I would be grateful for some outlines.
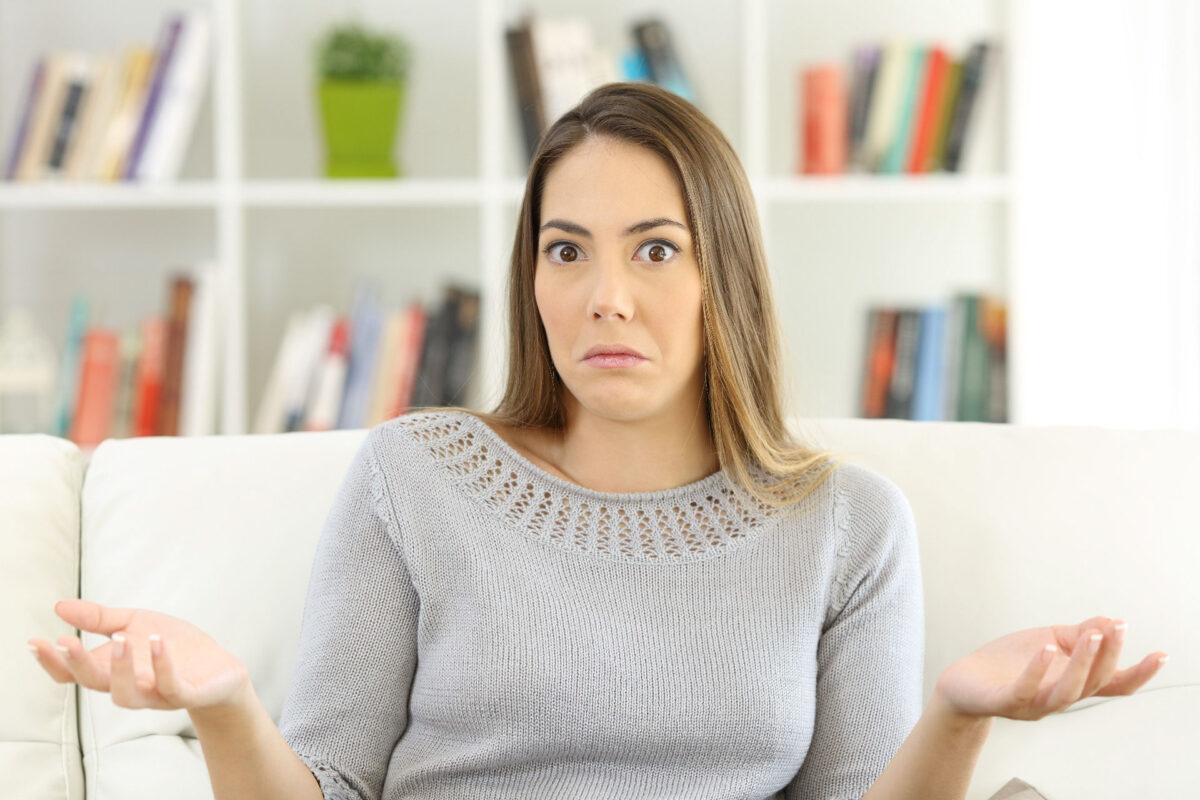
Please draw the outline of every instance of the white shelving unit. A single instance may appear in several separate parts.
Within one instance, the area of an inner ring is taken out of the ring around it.
[[[117,247],[104,257],[123,260],[129,251],[164,265],[204,254],[217,259],[226,284],[220,432],[246,433],[289,310],[322,297],[347,313],[357,256],[397,291],[393,303],[448,276],[472,279],[483,291],[476,406],[486,407],[500,395],[506,350],[503,305],[505,272],[524,182],[524,162],[503,40],[504,27],[528,7],[547,14],[588,13],[602,43],[610,45],[644,9],[624,0],[589,9],[561,0],[517,4],[508,0],[451,0],[434,8],[396,10],[381,2],[358,5],[367,21],[401,30],[417,45],[417,67],[405,100],[403,168],[415,174],[393,181],[321,181],[319,139],[309,88],[310,42],[341,13],[311,4],[286,4],[273,0],[211,0],[217,44],[211,93],[183,179],[175,185],[0,185],[0,303],[31,305],[46,319],[65,318],[65,284],[47,286],[35,273],[45,261],[68,259],[44,240],[69,229],[83,241],[72,253]],[[810,416],[854,416],[868,303],[946,300],[955,287],[1003,292],[1012,183],[1002,174],[807,178],[794,175],[796,70],[813,60],[848,60],[851,45],[899,35],[944,42],[957,51],[976,36],[1008,37],[1000,0],[938,3],[917,15],[878,0],[836,13],[817,1],[727,0],[707,16],[682,1],[659,4],[694,83],[712,99],[699,105],[724,129],[738,150],[754,188],[777,283],[775,293],[800,381],[794,412]],[[6,149],[34,56],[53,47],[111,51],[131,41],[152,42],[169,2],[146,0],[121,9],[123,20],[80,0],[33,4],[0,0],[0,140]],[[150,271],[143,276],[147,290],[110,305],[109,323],[122,327],[160,308],[165,287]],[[100,227],[132,230],[123,246],[88,239]],[[827,309],[825,316],[797,311],[815,303]],[[730,23],[738,27],[735,52],[728,49]],[[344,261],[330,264],[334,246],[344,246]],[[832,294],[812,295],[835,278]],[[463,20],[474,20],[475,30],[464,38]],[[864,237],[884,250],[861,250]]]

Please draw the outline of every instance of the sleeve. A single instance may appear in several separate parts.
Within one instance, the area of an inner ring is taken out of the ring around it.
[[[416,664],[418,599],[405,563],[391,502],[375,453],[379,427],[371,430],[353,459],[325,521],[310,574],[296,665],[278,725],[285,739],[315,775],[327,800],[380,800],[391,754],[408,724],[408,696]]]
[[[924,645],[924,602],[915,519],[909,502],[897,486],[884,477],[856,465],[838,467],[846,472],[836,489],[834,515],[840,542],[837,571],[817,651],[816,709],[813,734],[804,763],[785,791],[787,800],[848,800],[861,798],[887,766],[920,717],[922,709]]]

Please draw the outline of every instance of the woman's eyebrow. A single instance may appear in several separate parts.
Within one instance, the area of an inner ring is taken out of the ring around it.
[[[675,226],[687,231],[687,227],[680,222],[664,217],[660,217],[636,223],[624,231],[624,235],[630,235],[644,232],[651,229],[662,226]],[[550,228],[557,228],[569,233],[585,237],[592,238],[592,234],[585,228],[575,223],[560,219],[552,219],[540,227],[539,233],[543,232]]]

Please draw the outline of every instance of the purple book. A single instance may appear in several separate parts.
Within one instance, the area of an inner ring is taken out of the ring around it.
[[[45,59],[39,59],[34,70],[22,110],[18,127],[10,152],[5,174],[7,180],[15,180],[22,151],[24,147],[34,107],[39,95],[45,71]]]
[[[145,148],[154,119],[164,88],[166,77],[171,66],[172,57],[185,20],[181,14],[175,14],[170,17],[158,49],[154,74],[146,99],[138,128],[125,167],[124,178],[128,180],[136,178],[138,165]]]

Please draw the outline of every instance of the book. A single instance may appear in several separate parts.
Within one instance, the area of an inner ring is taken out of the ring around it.
[[[397,404],[396,400],[398,377],[401,366],[399,357],[406,333],[406,311],[399,309],[393,309],[385,314],[371,384],[371,396],[366,427],[371,427],[394,416],[393,409]]]
[[[478,292],[461,287],[453,287],[450,291],[457,293],[454,321],[444,378],[442,405],[465,406],[470,390],[474,364],[480,308],[480,298]]]
[[[141,163],[152,128],[158,119],[159,106],[162,101],[168,74],[172,67],[183,26],[183,17],[179,14],[171,14],[164,22],[155,52],[154,66],[149,81],[139,120],[127,156],[123,165],[122,177],[127,180],[138,178]]]
[[[338,429],[352,429],[365,427],[371,398],[371,380],[382,333],[383,313],[376,299],[380,289],[374,281],[363,280],[357,285],[354,306],[350,319],[350,347],[346,378],[337,425]]]
[[[51,436],[67,437],[75,411],[76,397],[84,336],[89,325],[91,313],[90,303],[86,294],[78,292],[73,295],[69,314],[68,325],[58,380],[58,391],[52,421]]]
[[[69,438],[81,447],[90,447],[100,444],[110,433],[116,395],[116,384],[119,366],[119,342],[117,332],[101,328],[91,328],[84,334],[78,394],[75,406],[76,410],[70,429]]]
[[[46,72],[46,58],[38,59],[33,69],[19,116],[19,122],[10,149],[5,172],[5,180],[16,180],[23,151],[28,145],[32,120],[42,89]]]
[[[194,287],[188,316],[180,394],[180,410],[178,436],[202,436],[216,434],[218,387],[218,354],[220,349],[221,315],[221,273],[216,262],[203,262],[197,267],[193,276]]]
[[[506,29],[506,45],[525,147],[527,162],[532,162],[542,135],[547,125],[533,49],[532,32],[526,19],[516,26]]]
[[[168,297],[167,330],[164,370],[156,435],[174,436],[178,434],[185,351],[188,343],[189,317],[195,285],[193,277],[184,273],[171,278]]]
[[[119,338],[119,365],[117,383],[117,391],[111,428],[109,435],[114,438],[125,438],[133,436],[134,398],[138,360],[142,345],[140,335],[137,330],[129,330],[122,333]]]
[[[22,152],[16,176],[19,181],[38,181],[43,177],[57,124],[61,115],[62,105],[67,86],[67,68],[70,55],[63,53],[52,53],[45,57],[45,70],[30,124],[27,140]]]
[[[67,153],[74,137],[78,135],[78,124],[84,98],[88,92],[92,79],[90,62],[85,55],[71,54],[65,66],[65,75],[66,85],[62,108],[52,135],[49,153],[43,171],[43,178],[57,178],[62,175]]]
[[[981,298],[978,294],[966,294],[959,297],[963,307],[961,355],[960,363],[957,416],[960,421],[986,422],[989,385],[989,369],[987,345],[982,328],[980,312]]]
[[[548,127],[578,103],[585,95],[599,83],[595,71],[594,46],[591,28],[585,19],[577,17],[565,18],[551,18],[540,14],[527,17],[537,78],[541,91],[545,122]]]
[[[972,44],[964,60],[957,99],[947,135],[944,163],[946,171],[955,172],[959,171],[960,162],[967,133],[970,126],[976,98],[983,80],[990,44],[982,41]]]
[[[691,82],[687,79],[667,25],[661,18],[650,18],[634,23],[631,27],[633,38],[644,57],[652,82],[693,103],[697,101]]]
[[[321,431],[334,429],[338,418],[348,365],[349,345],[349,320],[344,316],[338,316],[333,323],[326,351],[316,366],[316,373],[312,391],[312,398],[306,409],[302,429],[306,431]]]
[[[933,161],[932,151],[935,143],[936,129],[944,91],[948,57],[946,50],[940,46],[935,46],[929,49],[924,80],[911,150],[906,169],[910,173],[915,174],[929,172]]]
[[[884,416],[896,419],[909,419],[911,415],[915,378],[918,330],[920,314],[917,309],[905,308],[897,310],[894,358],[885,404]]]
[[[117,60],[110,56],[102,56],[94,59],[91,72],[91,82],[88,90],[83,98],[79,112],[78,131],[72,138],[64,159],[62,169],[63,177],[68,180],[77,181],[90,177],[86,169],[94,158],[105,128],[112,114],[119,96],[121,77]]]
[[[867,158],[864,148],[864,137],[869,109],[880,59],[880,48],[876,46],[866,46],[856,49],[853,60],[852,71],[852,82],[850,92],[850,109],[848,159],[848,170],[852,172],[865,172],[868,168]]]
[[[929,156],[928,172],[945,172],[945,159],[946,145],[961,83],[962,69],[962,60],[950,58],[947,63],[942,95],[938,107],[932,146]]]
[[[904,41],[894,40],[884,45],[868,113],[863,145],[867,169],[872,172],[881,171],[889,149],[895,139],[904,91],[908,81],[908,72],[911,67],[911,49]]]
[[[410,407],[415,408],[441,406],[445,393],[445,372],[455,325],[459,295],[448,287],[443,292],[443,299],[437,311],[428,318],[417,374]]]
[[[404,313],[402,331],[398,340],[397,365],[393,382],[393,393],[390,407],[385,412],[389,418],[405,413],[412,407],[416,384],[421,365],[429,319],[426,309],[418,303],[411,303]]]
[[[938,421],[947,419],[943,405],[944,355],[944,341],[947,310],[943,307],[930,307],[921,310],[916,349],[915,381],[913,390],[911,419],[921,421]]]
[[[174,48],[169,51],[169,60],[164,68],[161,88],[156,109],[146,111],[151,115],[142,156],[131,165],[133,179],[147,181],[166,181],[179,179],[187,148],[192,138],[198,113],[207,92],[211,70],[212,31],[209,13],[201,8],[184,13],[177,20],[179,28]]]
[[[296,368],[299,358],[297,350],[302,338],[302,330],[306,321],[305,315],[300,312],[293,312],[288,317],[276,356],[256,412],[253,430],[255,434],[269,434],[285,432],[287,419],[287,388],[293,384],[292,374]]]
[[[805,174],[841,174],[847,170],[847,157],[849,104],[843,70],[834,63],[804,69],[800,74],[802,149],[800,156],[801,171]]]
[[[882,418],[886,415],[888,390],[892,377],[895,353],[898,314],[896,309],[878,308],[869,313],[868,354],[865,364],[865,376],[863,386],[862,416],[870,418]]]
[[[927,68],[927,48],[920,46],[913,46],[908,49],[909,66],[904,75],[898,108],[896,124],[880,171],[889,174],[901,174],[907,165],[910,152],[914,121],[920,88],[923,86],[925,72]]]
[[[322,362],[327,351],[336,317],[333,307],[321,303],[309,310],[298,341],[296,352],[296,363],[290,366],[285,409],[285,432],[302,431],[308,411],[313,405],[317,388],[318,367]]]
[[[102,180],[115,181],[121,180],[132,143],[137,131],[155,58],[154,51],[142,46],[131,46],[124,52],[122,75],[124,83],[116,109],[104,133],[104,139],[100,146],[96,164],[92,177]]]
[[[163,382],[166,364],[166,351],[168,332],[168,322],[164,315],[155,315],[143,321],[141,328],[141,350],[138,357],[135,377],[133,421],[131,435],[136,436],[152,436],[158,434]]]

